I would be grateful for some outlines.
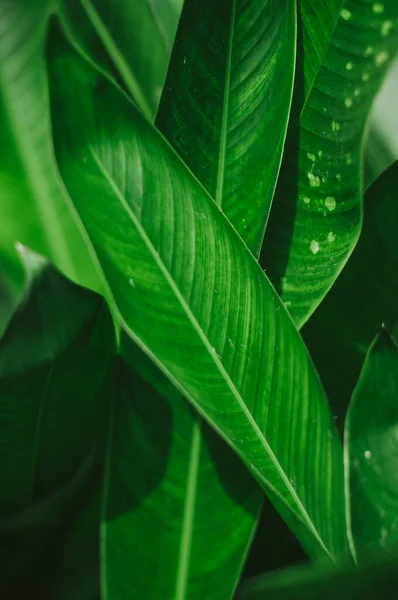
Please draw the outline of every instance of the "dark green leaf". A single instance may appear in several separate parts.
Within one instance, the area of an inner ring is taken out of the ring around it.
[[[345,549],[345,530],[342,500],[341,450],[331,422],[331,415],[319,381],[294,325],[258,264],[218,208],[163,139],[115,87],[65,48],[54,51],[50,61],[53,98],[53,112],[59,163],[69,190],[96,250],[122,321],[130,335],[243,459],[313,556],[328,554],[333,560]],[[312,448],[310,466],[301,451],[303,447]]]
[[[365,124],[371,105],[398,45],[398,5],[396,0],[386,0],[381,6],[383,10],[374,10],[376,4],[365,0],[347,0],[311,86],[307,84],[308,94],[305,98],[297,130],[293,122],[289,146],[284,159],[263,247],[263,264],[298,326],[305,322],[321,301],[335,280],[349,256],[358,238],[361,221],[361,184],[362,140]],[[324,2],[306,2],[300,3],[301,19],[305,24],[307,12],[316,8],[313,18],[317,20]],[[304,54],[304,71],[308,58]],[[306,37],[312,37],[310,29]]]
[[[120,365],[118,384],[120,394],[113,417],[113,432],[106,477],[103,531],[104,589],[110,598],[200,598],[219,599],[232,597],[252,533],[259,507],[257,487],[238,459],[210,429],[166,378],[146,357],[141,355],[128,339],[124,337],[122,351],[137,369],[150,378],[151,386],[125,365]]]
[[[94,0],[79,0],[72,2],[68,0],[61,0],[59,11],[62,22],[71,39],[82,54],[106,72],[118,75],[130,94],[147,117],[152,119],[157,109],[178,21],[179,11],[171,0]]]
[[[235,600],[374,600],[393,597],[398,583],[397,556],[387,560],[378,558],[359,570],[350,568],[342,570],[318,567],[298,567],[254,578],[243,583]]]
[[[0,515],[4,517],[15,513],[52,493],[73,476],[87,453],[98,441],[101,434],[106,406],[103,389],[107,380],[113,348],[113,330],[109,313],[103,301],[97,296],[70,283],[51,268],[47,268],[37,277],[27,297],[14,316],[6,332],[0,341],[0,429],[1,433],[0,466],[2,481],[0,496]]]
[[[223,2],[187,0],[184,6],[163,94],[156,121],[158,127],[221,208],[255,255],[259,253],[279,171],[285,138],[293,85],[296,44],[296,14],[294,2],[263,0],[227,0]]]
[[[346,473],[348,522],[351,529],[350,537],[352,550],[359,560],[373,548],[390,548],[398,545],[398,439],[397,435],[398,421],[398,348],[395,341],[384,328],[371,346],[349,407],[345,427],[345,463]]]
[[[398,243],[397,239],[398,215],[397,195],[398,175],[398,161],[367,190],[364,205],[364,223],[359,242],[338,280],[304,329],[303,334],[332,403],[333,408],[339,416],[343,417],[366,354],[368,348],[383,323],[392,329],[398,321],[398,283],[395,274],[398,268]]]

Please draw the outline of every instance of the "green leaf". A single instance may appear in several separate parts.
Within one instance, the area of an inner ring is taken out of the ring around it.
[[[103,396],[113,350],[113,330],[111,318],[104,302],[97,296],[70,283],[51,268],[46,268],[35,280],[26,299],[18,309],[0,342],[0,429],[1,433],[0,468],[2,483],[0,495],[0,516],[5,517],[14,514],[52,493],[75,473],[87,453],[98,441],[102,431],[106,402]]]
[[[290,145],[284,159],[263,247],[262,261],[267,273],[289,309],[297,325],[301,327],[324,297],[346,262],[358,238],[361,222],[361,183],[362,139],[366,121],[371,105],[398,45],[398,6],[395,0],[387,0],[382,4],[383,10],[374,10],[374,3],[363,0],[347,0],[311,86],[300,113],[299,128],[293,123],[289,137]],[[324,2],[300,3],[301,18],[305,23],[306,11]],[[319,14],[316,9],[314,19]]]
[[[99,561],[100,539],[100,510],[101,488],[98,480],[83,502],[79,505],[77,513],[70,519],[64,522],[62,530],[58,534],[56,542],[45,557],[42,566],[43,571],[42,578],[46,583],[46,588],[48,600],[55,598],[59,600],[93,600],[100,597],[99,585],[100,581]]]
[[[238,459],[219,437],[215,435],[161,372],[125,336],[122,340],[122,353],[138,370],[150,378],[151,386],[125,364],[120,364],[118,380],[119,397],[114,406],[113,429],[105,482],[102,532],[103,574],[103,591],[111,598],[201,598],[231,598],[250,542],[259,507],[257,487]]]
[[[0,0],[0,146],[3,150],[0,156],[0,184],[1,188],[0,217],[0,253],[10,259],[16,242],[28,245],[32,249],[45,256],[51,255],[55,264],[72,279],[84,277],[88,286],[101,290],[87,240],[83,240],[84,233],[58,174],[52,148],[47,81],[44,57],[44,45],[47,21],[55,4],[54,0]]]
[[[396,162],[370,187],[365,196],[364,209],[364,222],[359,242],[346,266],[333,287],[304,329],[303,334],[336,414],[343,417],[360,371],[368,348],[383,323],[392,329],[398,322],[397,300],[398,296],[398,285],[395,275],[398,268],[398,245],[396,232],[398,225],[397,191],[398,179],[398,162]]]
[[[292,95],[296,46],[296,14],[294,2],[263,0],[227,0],[222,2],[187,0],[184,6],[156,122],[158,127],[221,208],[255,255],[259,253],[280,167]]]
[[[81,496],[87,493],[87,489],[93,482],[93,476],[97,469],[96,463],[97,457],[95,451],[90,451],[83,459],[77,470],[68,481],[57,488],[55,492],[49,494],[42,499],[34,502],[18,513],[0,520],[0,559],[1,563],[0,580],[0,592],[3,598],[14,597],[13,595],[4,593],[8,586],[13,589],[17,580],[32,566],[36,567],[44,555],[46,549],[54,539],[62,523],[74,512]]]
[[[396,402],[398,395],[398,348],[396,342],[386,330],[383,328],[370,347],[366,360],[350,404],[345,425],[345,456],[347,508],[350,531],[351,549],[359,560],[370,551],[379,548],[390,548],[398,545],[398,471],[397,467],[398,447],[397,437],[398,413]]]
[[[158,106],[179,17],[178,7],[170,0],[120,0],[116,2],[108,0],[80,0],[73,2],[62,0],[60,4],[59,13],[64,27],[77,48],[85,57],[90,59],[104,71],[120,78],[130,94],[147,117],[152,120]]]
[[[316,568],[308,566],[297,567],[275,573],[256,577],[243,583],[235,600],[337,600],[377,600],[381,597],[390,598],[398,583],[397,556],[385,560],[378,557],[359,570],[351,568],[346,568],[339,570],[328,568]]]
[[[322,388],[296,329],[260,267],[219,209],[164,140],[119,90],[65,48],[54,50],[50,61],[56,148],[61,171],[98,256],[124,326],[131,336],[197,409],[240,455],[312,555],[327,555],[334,559],[345,549],[345,534],[342,494],[341,450],[331,422],[331,416]],[[310,468],[301,450],[304,446],[313,450]]]

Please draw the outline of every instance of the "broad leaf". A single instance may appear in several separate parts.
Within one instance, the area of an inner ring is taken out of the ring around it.
[[[384,328],[374,341],[369,351],[362,371],[351,401],[345,426],[345,459],[348,521],[351,528],[351,549],[360,559],[374,549],[398,546],[398,410],[397,406],[398,390],[398,348],[395,340]]]
[[[28,296],[15,314],[7,330],[0,341],[0,429],[1,433],[0,466],[2,481],[0,496],[0,516],[5,517],[16,513],[53,492],[72,477],[87,454],[98,441],[101,434],[106,405],[103,388],[107,380],[113,345],[112,321],[104,303],[99,297],[68,282],[52,269],[47,267],[37,278],[31,288]]]
[[[329,568],[297,567],[271,574],[260,576],[243,582],[235,600],[337,600],[375,600],[392,597],[398,583],[397,557],[393,556],[387,560],[378,558],[360,569],[346,568],[339,570]]]
[[[100,287],[87,240],[83,240],[84,233],[59,176],[53,154],[44,55],[44,45],[47,21],[55,5],[55,0],[0,0],[0,146],[2,150],[0,158],[0,184],[1,190],[0,213],[0,260],[15,260],[15,243],[19,242],[46,256],[50,255],[55,264],[72,279],[84,278],[88,286],[99,289]]]
[[[157,109],[177,26],[180,11],[175,2],[168,0],[82,0],[72,1],[61,0],[59,10],[60,18],[70,38],[80,52],[106,72],[120,79],[132,97],[147,117],[152,119]]]
[[[363,229],[357,246],[334,286],[306,326],[303,331],[304,338],[309,348],[334,409],[339,416],[343,416],[362,366],[368,348],[383,323],[392,329],[398,322],[398,282],[394,275],[398,268],[398,244],[396,232],[398,225],[397,191],[398,179],[398,161],[370,187],[365,196]]]
[[[281,161],[292,95],[296,46],[296,14],[294,2],[262,0],[227,0],[222,2],[187,0],[184,6],[168,73],[156,121],[158,127],[217,203],[255,255],[259,254]]]
[[[162,138],[119,91],[65,47],[56,52],[53,45],[54,56],[50,59],[56,148],[61,171],[96,251],[124,326],[131,336],[243,459],[313,556],[326,554],[334,560],[345,548],[344,517],[342,508],[341,452],[323,390],[295,327],[262,270],[216,205]],[[312,448],[310,465],[300,449]]]
[[[219,437],[214,434],[170,382],[147,358],[141,356],[125,337],[122,352],[151,382],[151,386],[124,364],[120,365],[118,384],[120,396],[114,407],[113,432],[106,478],[103,532],[103,591],[111,598],[201,598],[231,598],[250,542],[259,507],[257,487],[238,459]]]
[[[365,124],[371,105],[398,45],[398,5],[395,0],[389,0],[380,5],[384,10],[373,10],[376,4],[363,0],[346,0],[323,59],[310,86],[300,114],[299,127],[292,125],[289,148],[284,159],[264,243],[262,261],[270,278],[281,295],[298,326],[302,326],[328,291],[348,258],[358,238],[361,221],[361,145]],[[325,2],[300,2],[301,18],[305,23],[306,12]],[[313,18],[319,18],[316,10]],[[304,69],[307,58],[304,54]]]

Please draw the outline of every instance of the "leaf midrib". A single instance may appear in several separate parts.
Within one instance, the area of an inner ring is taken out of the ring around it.
[[[224,180],[225,176],[225,161],[227,137],[230,87],[231,73],[232,55],[235,19],[236,11],[236,0],[233,0],[231,10],[231,17],[228,44],[224,94],[222,110],[222,120],[220,136],[219,157],[217,177],[217,184],[216,188],[215,201],[218,206],[222,206]]]
[[[141,224],[129,206],[122,193],[106,169],[92,145],[87,145],[96,164],[125,211],[128,215],[154,260],[198,335],[233,395],[247,420],[263,446],[296,506],[301,514],[303,521],[330,559],[335,561],[314,525],[305,508],[268,443],[233,382],[224,367],[218,356],[212,351],[212,347],[203,330],[190,309],[166,267],[156,251]],[[253,465],[252,470],[258,472],[259,479],[268,486],[275,489]],[[297,513],[293,511],[297,518]]]

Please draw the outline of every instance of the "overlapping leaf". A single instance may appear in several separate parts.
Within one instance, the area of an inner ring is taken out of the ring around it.
[[[347,494],[347,507],[349,518],[352,551],[360,560],[372,550],[390,548],[398,545],[398,471],[397,467],[398,455],[398,413],[396,401],[398,394],[398,348],[395,340],[384,328],[371,346],[350,404],[345,427],[345,462]]]
[[[264,274],[215,204],[164,141],[120,92],[65,48],[51,57],[51,72],[54,123],[59,164],[70,193],[95,248],[126,329],[200,412],[238,452],[313,555],[326,554],[334,558],[345,549],[344,518],[341,508],[341,453],[323,391],[296,330]],[[314,451],[304,454],[299,451],[304,446]]]
[[[0,425],[1,433],[0,466],[2,481],[0,497],[0,515],[4,517],[19,512],[31,503],[53,492],[73,475],[98,439],[104,414],[104,403],[101,398],[113,349],[112,324],[109,313],[103,301],[92,293],[72,285],[51,268],[47,268],[38,276],[22,306],[18,309],[0,342]]]
[[[255,255],[259,252],[279,170],[290,108],[294,74],[296,35],[295,3],[282,0],[275,2],[231,0],[219,3],[190,1],[185,3],[156,122],[161,131],[221,208]]]
[[[398,295],[398,283],[394,275],[398,268],[398,246],[396,232],[398,224],[397,199],[398,162],[396,162],[370,187],[365,196],[364,209],[364,224],[358,244],[334,286],[303,330],[303,335],[313,357],[334,409],[339,416],[343,416],[362,366],[368,347],[384,322],[390,329],[394,327],[398,321],[397,299]]]
[[[90,287],[100,289],[95,268],[92,262],[88,241],[82,239],[84,234],[58,174],[53,154],[44,55],[44,45],[47,21],[55,4],[54,0],[36,0],[29,2],[22,0],[0,0],[0,146],[2,150],[0,158],[0,181],[1,191],[0,214],[0,260],[16,263],[14,243],[18,242],[28,245],[41,254],[50,256],[59,268],[75,281],[78,275]]]
[[[157,109],[171,51],[179,16],[179,7],[171,0],[114,1],[104,0],[78,0],[74,2],[62,0],[59,9],[61,20],[70,37],[80,52],[101,68],[121,81],[147,117],[152,119]]]
[[[317,72],[312,84],[305,83],[309,94],[305,97],[297,131],[293,122],[290,134],[290,143],[282,168],[263,248],[263,262],[267,272],[289,309],[296,323],[301,326],[315,309],[329,289],[349,256],[358,237],[361,220],[361,144],[365,123],[373,100],[398,45],[398,6],[395,0],[377,4],[365,0],[346,0],[328,45],[322,45],[326,50],[324,59],[319,61],[319,68],[306,66],[309,58],[304,54],[304,73]],[[312,39],[311,62],[317,44],[311,33],[315,28],[315,21],[320,13],[315,12],[304,38]],[[307,24],[307,13],[315,3],[299,3],[302,23]],[[309,74],[305,78],[308,83],[311,79]],[[310,43],[304,41],[305,50]]]
[[[391,598],[398,583],[397,560],[396,554],[387,559],[378,557],[360,569],[346,568],[339,570],[328,568],[304,566],[256,577],[243,583],[237,595],[237,600],[334,600],[338,598],[342,600],[377,600],[381,598]]]
[[[185,4],[157,122],[161,130],[218,202],[254,252],[258,252],[262,238],[281,158],[292,91],[295,50],[295,4],[231,1],[218,5],[213,2],[199,3],[189,0]],[[170,465],[156,494],[157,502],[144,503],[139,515],[141,520],[152,511],[157,515],[166,502],[181,519],[163,521],[163,531],[156,527],[157,536],[167,535],[168,561],[160,560],[163,572],[153,584],[153,595],[157,594],[157,585],[168,598],[168,586],[175,587],[178,572],[178,593],[183,594],[183,586],[189,589],[190,596],[206,594],[223,597],[231,594],[252,531],[262,494],[226,445],[215,440],[215,435],[174,393],[168,392],[168,401],[162,401],[179,417],[173,419],[168,435],[173,438],[176,449],[169,459],[177,464]],[[178,466],[182,472],[189,472],[193,433],[201,448],[216,446],[221,457],[214,466],[214,456],[201,450],[196,475],[194,510],[191,516],[194,536],[184,552],[189,555],[184,574],[174,566],[181,553],[181,523],[184,517],[186,486],[177,494],[169,493],[176,488],[166,481]],[[130,543],[132,530],[138,531],[136,513],[119,520],[118,528],[108,527],[107,546],[117,545],[119,555],[123,546]],[[130,432],[129,419],[135,419],[135,412],[124,403],[120,408],[114,436],[118,452],[113,451],[112,465],[123,459],[117,454],[129,446],[117,442]],[[218,554],[217,583],[203,574],[204,564],[198,549],[219,544],[222,536],[223,552]],[[139,100],[130,81],[138,56],[132,62],[125,47],[114,59],[114,63],[133,97]],[[143,581],[149,596],[147,577],[137,578],[129,568],[123,569],[114,561],[108,565],[109,578],[113,567],[126,588],[131,573],[130,586],[140,593],[139,588]],[[241,498],[250,498],[251,510],[231,500],[227,487],[244,488]],[[142,560],[141,572],[150,567],[147,551],[135,548],[135,564]],[[143,428],[153,428],[153,414],[147,411],[139,416]],[[111,488],[110,504],[115,501],[120,491],[115,482]],[[158,555],[163,556],[162,544],[158,543],[151,559],[156,564]],[[247,186],[247,170],[257,174]],[[208,490],[219,490],[216,504]],[[159,374],[146,375],[156,385]],[[98,61],[99,54],[92,45],[90,53]],[[220,476],[225,483],[220,488],[215,484]],[[113,38],[123,40],[123,34],[118,31]],[[142,389],[146,396],[151,396],[148,386]],[[129,73],[122,67],[123,60],[129,67]],[[100,36],[102,29],[93,21]],[[65,7],[71,16],[70,6],[66,2]],[[114,5],[112,10],[115,14],[120,7]],[[136,485],[147,476],[143,473]],[[149,464],[143,455],[142,464]],[[282,124],[274,128],[275,120]]]

